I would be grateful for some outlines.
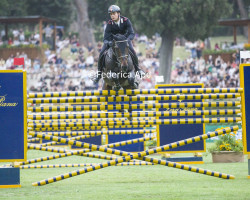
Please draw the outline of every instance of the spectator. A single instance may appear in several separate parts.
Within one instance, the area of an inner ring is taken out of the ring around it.
[[[36,32],[34,36],[35,43],[37,46],[40,42],[40,36],[38,32]]]
[[[59,40],[62,40],[64,31],[63,32],[63,28],[59,28],[58,30],[57,28],[57,35],[59,38]]]
[[[19,31],[16,29],[14,29],[12,33],[13,33],[14,40],[17,39],[18,41],[19,35]]]
[[[12,45],[13,43],[13,41],[11,37],[8,39],[8,45]]]
[[[48,23],[47,25],[43,30],[44,35],[45,33],[45,39],[49,45],[52,45],[52,38],[53,30],[49,25]]]
[[[94,53],[94,49],[92,43],[89,42],[88,45],[87,49],[88,49],[89,54],[90,54]]]
[[[47,59],[48,59],[51,54],[51,52],[49,48],[47,48],[44,53],[46,55]]]
[[[21,43],[25,41],[25,37],[24,33],[22,29],[20,29],[19,41],[21,42]]]
[[[89,53],[88,57],[86,59],[86,65],[90,67],[92,67],[94,63],[94,58],[92,53]]]
[[[202,44],[199,40],[196,47],[196,54],[198,59],[200,59],[202,55],[203,42]]]
[[[0,70],[6,70],[5,60],[2,58],[0,60]]]
[[[216,43],[214,49],[214,50],[219,51],[220,49],[219,45],[217,44],[219,43]]]

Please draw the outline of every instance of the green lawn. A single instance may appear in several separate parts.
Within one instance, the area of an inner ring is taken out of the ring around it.
[[[229,43],[233,42],[234,41],[233,36],[233,35],[231,36],[225,36],[211,37],[211,48],[214,49],[215,44],[218,43],[220,45],[221,42],[225,42],[225,41]],[[246,43],[248,42],[246,37],[245,37],[242,35],[237,35],[237,41],[238,45],[240,43]]]
[[[243,163],[215,164],[211,162],[211,155],[204,157],[205,164],[194,166],[235,175],[236,179],[232,180],[226,180],[194,173],[178,169],[175,169],[163,166],[122,166],[110,167],[85,174],[54,183],[38,187],[30,185],[34,182],[75,170],[80,168],[32,169],[25,169],[21,170],[21,181],[22,187],[14,189],[0,189],[0,199],[78,199],[210,199],[250,199],[250,179],[247,179],[247,160]],[[36,164],[79,163],[90,163],[103,162],[102,160],[72,156],[74,157],[63,158],[52,161],[42,162]],[[47,152],[42,152],[34,150],[28,150],[28,158],[36,158],[54,154]]]

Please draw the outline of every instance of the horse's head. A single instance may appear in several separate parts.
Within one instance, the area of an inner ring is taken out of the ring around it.
[[[116,57],[121,67],[122,71],[127,71],[128,67],[128,57],[129,53],[128,48],[128,42],[127,38],[123,35],[119,34],[115,35],[113,35],[113,45],[112,47]]]

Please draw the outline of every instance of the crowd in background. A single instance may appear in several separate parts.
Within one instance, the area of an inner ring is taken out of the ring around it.
[[[38,31],[30,32],[29,32],[25,34],[24,30],[22,28],[18,29],[19,28],[14,28],[14,29],[10,31],[10,34],[6,40],[6,34],[4,28],[0,33],[0,46],[4,44],[7,45],[11,46],[28,45],[32,44],[33,45],[39,45],[40,41],[40,35]],[[49,25],[46,25],[42,30],[43,43],[50,45],[53,45],[53,41],[54,27]],[[63,38],[64,32],[63,27],[58,26],[56,29],[56,35],[60,40]]]
[[[42,92],[51,91],[71,91],[97,89],[101,89],[102,81],[97,85],[94,84],[91,77],[97,69],[98,54],[95,54],[93,45],[90,43],[86,46],[81,46],[76,35],[70,33],[64,38],[62,28],[57,34],[56,51],[52,51],[48,47],[45,51],[45,59],[43,63],[40,57],[32,60],[23,52],[20,52],[15,55],[11,55],[7,60],[0,59],[0,69],[15,69],[18,67],[13,65],[14,58],[21,57],[25,57],[25,69],[27,70],[28,90],[32,92],[38,91]],[[234,57],[232,62],[224,62],[220,56],[214,59],[210,56],[206,63],[202,55],[202,51],[204,48],[204,42],[198,41],[194,43],[186,42],[185,45],[186,50],[190,52],[190,57],[184,60],[178,58],[172,62],[172,66],[171,83],[204,83],[205,87],[239,87],[239,52],[235,53]],[[144,89],[153,89],[156,82],[156,78],[159,74],[159,48],[157,48],[157,43],[159,44],[160,37],[157,34],[150,39],[145,35],[136,35],[133,44],[139,59],[140,67],[150,75],[140,80],[140,88]],[[34,44],[38,44],[40,35],[38,33],[32,34],[30,38],[25,38],[22,29],[13,31],[14,40],[12,45],[26,42]],[[51,42],[51,38],[54,30],[47,25],[43,30],[45,40],[49,45]],[[98,41],[97,46],[98,51],[100,51],[103,43]],[[145,47],[145,52],[141,52],[139,47],[142,43]],[[177,37],[175,45],[179,45],[179,41]],[[0,36],[4,36],[3,31]]]
[[[206,62],[202,56],[199,57],[192,55],[188,58],[182,61],[178,57],[174,64],[171,76],[171,83],[175,84],[176,83],[203,83],[205,87],[217,88],[234,87],[239,87],[239,70],[240,58],[239,51],[235,51],[237,52],[233,54],[232,62],[228,61],[229,62],[224,62],[221,56],[217,56],[214,60],[211,54]]]

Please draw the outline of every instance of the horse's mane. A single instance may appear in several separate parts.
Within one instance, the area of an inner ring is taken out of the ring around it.
[[[113,35],[114,39],[117,41],[122,41],[127,39],[124,35],[120,34],[115,34],[117,35]]]

